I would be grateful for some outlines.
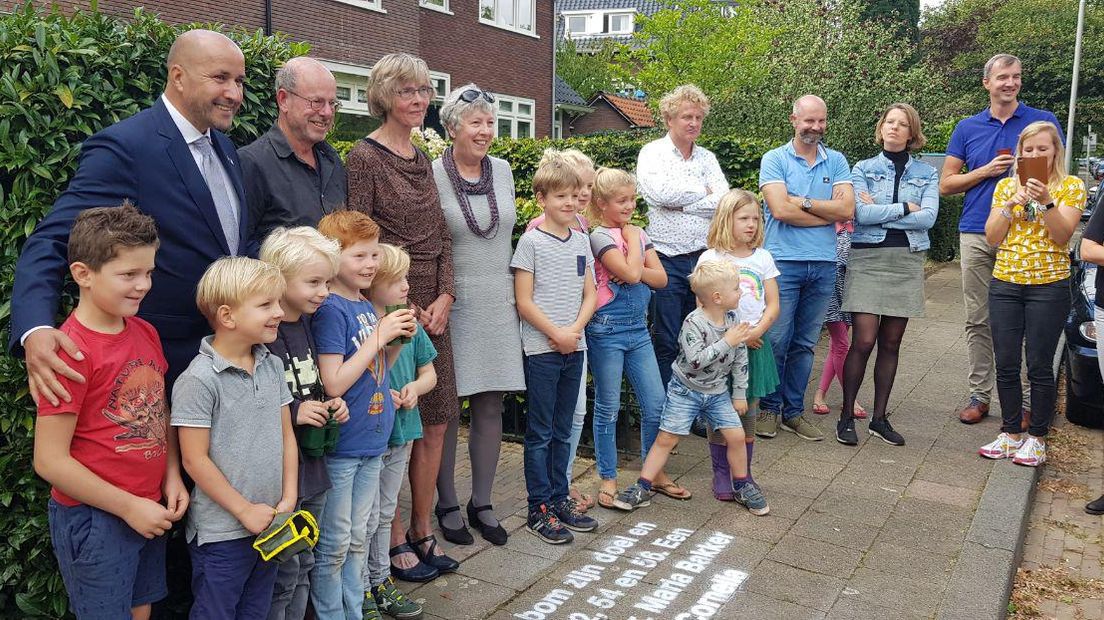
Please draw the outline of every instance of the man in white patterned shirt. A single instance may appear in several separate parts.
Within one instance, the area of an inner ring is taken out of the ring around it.
[[[710,108],[709,100],[699,88],[693,85],[681,85],[661,99],[659,108],[669,132],[665,136],[644,146],[639,154],[636,173],[640,192],[649,208],[647,233],[653,242],[668,277],[667,286],[655,292],[653,320],[656,353],[664,386],[670,380],[673,362],[678,354],[678,335],[683,320],[697,305],[687,279],[705,248],[708,230],[719,200],[729,189],[729,185],[713,153],[694,143],[700,135],[703,121]]]

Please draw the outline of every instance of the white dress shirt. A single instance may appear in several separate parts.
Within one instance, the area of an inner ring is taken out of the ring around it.
[[[163,93],[161,99],[174,123],[188,145],[192,157],[201,173],[203,169],[202,154],[196,142],[205,137],[211,139],[210,129],[203,133],[199,132],[173,105]],[[236,192],[232,190],[235,187],[220,160],[216,158],[219,171],[223,178],[224,185],[229,191],[229,198],[240,221],[240,205]]]
[[[638,189],[649,207],[647,232],[659,253],[669,256],[691,253],[705,248],[708,230],[718,202],[729,189],[729,184],[712,152],[695,144],[689,158],[685,159],[668,134],[643,146],[638,158],[637,169]]]

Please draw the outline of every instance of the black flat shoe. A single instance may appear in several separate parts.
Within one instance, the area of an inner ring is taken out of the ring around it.
[[[500,523],[493,526],[489,526],[484,523],[478,518],[478,514],[485,511],[493,511],[493,507],[489,505],[474,507],[470,499],[466,507],[469,522],[481,535],[486,540],[497,546],[501,546],[506,544],[509,535]]]
[[[422,583],[431,581],[439,575],[439,571],[435,568],[427,563],[423,562],[419,559],[418,563],[414,567],[407,569],[399,568],[392,563],[390,567],[391,575],[400,580],[410,582]],[[418,557],[417,552],[407,543],[403,543],[394,547],[389,550],[389,556],[393,558],[404,553],[411,553]]]
[[[1094,515],[1100,515],[1104,514],[1104,494],[1099,498],[1085,505],[1085,511],[1086,513]]]
[[[436,555],[434,552],[438,546],[438,542],[435,536],[431,534],[416,541],[412,540],[409,531],[405,535],[408,544],[412,547],[414,552],[422,562],[434,568],[441,574],[454,572],[459,568],[460,563],[454,559],[446,555]],[[429,548],[423,552],[422,545],[428,541],[430,544]]]
[[[460,528],[453,529],[449,528],[444,525],[443,517],[453,512],[460,512],[460,506],[445,508],[438,506],[435,509],[435,514],[438,520],[438,523],[445,539],[453,544],[462,545],[472,545],[474,542],[474,538],[463,522]]]

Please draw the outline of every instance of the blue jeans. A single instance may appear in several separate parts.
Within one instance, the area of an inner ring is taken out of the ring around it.
[[[311,575],[311,598],[318,620],[361,620],[364,595],[363,576],[371,533],[375,532],[379,522],[379,480],[382,463],[382,456],[353,458],[331,457],[326,458],[327,469],[332,485],[328,492],[319,527],[321,536],[315,550],[315,565]]]
[[[655,349],[662,386],[669,382],[672,372],[672,364],[679,353],[678,338],[682,323],[686,316],[696,308],[696,298],[689,286],[688,278],[703,251],[699,251],[673,256],[659,255],[660,261],[667,275],[668,281],[666,286],[655,291],[652,307],[653,329],[655,340]]]
[[[537,511],[542,504],[549,505],[566,497],[569,489],[566,469],[570,448],[571,425],[581,378],[583,352],[577,351],[567,355],[554,352],[526,356],[524,361],[527,389],[527,426],[524,443],[524,472],[528,497],[528,508],[530,513]]]
[[[413,441],[409,441],[397,446],[389,446],[381,458],[381,466],[379,488],[379,523],[374,535],[369,531],[369,552],[364,575],[364,585],[366,590],[382,584],[391,575],[390,570],[391,566],[389,557],[391,525],[398,504],[400,492],[410,457]]]
[[[566,470],[569,486],[573,476],[573,465],[581,439],[582,432],[585,422],[587,400],[585,371],[587,367],[587,351],[583,351],[583,373],[580,379],[578,398],[576,402],[572,421],[570,441],[570,452]]]
[[[278,620],[299,619],[305,617],[310,588],[309,576],[314,564],[314,549],[306,549],[278,565],[276,581],[274,587],[272,604],[268,614],[268,620]],[[309,498],[301,499],[300,509],[310,512],[317,520],[321,522],[326,496],[326,490]]]
[[[786,421],[802,415],[804,408],[804,397],[813,366],[814,348],[819,338],[829,302],[833,293],[836,277],[836,263],[832,261],[776,261],[781,275],[777,279],[779,291],[780,311],[779,317],[767,332],[774,354],[780,381],[779,389],[759,400],[760,411],[780,413]]]
[[[663,409],[661,430],[676,435],[684,436],[689,434],[694,419],[700,415],[705,417],[711,428],[718,431],[730,428],[741,428],[742,424],[734,408],[730,392],[726,390],[718,394],[705,394],[687,386],[675,375],[668,384],[667,399]]]
[[[641,409],[641,457],[645,458],[657,435],[665,399],[665,394],[654,349],[643,317],[630,324],[596,315],[586,328],[591,370],[595,386],[593,433],[598,473],[603,480],[616,479],[617,468],[616,424],[620,407],[622,376],[627,375]]]

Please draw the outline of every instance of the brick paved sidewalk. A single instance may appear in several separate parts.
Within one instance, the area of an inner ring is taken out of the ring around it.
[[[506,547],[492,547],[476,534],[477,544],[465,548],[443,543],[450,554],[464,562],[459,572],[424,585],[404,584],[411,596],[424,604],[427,618],[568,618],[572,620],[693,617],[878,618],[930,618],[939,614],[948,597],[948,584],[994,464],[976,456],[976,449],[998,433],[998,422],[992,419],[974,426],[961,425],[953,413],[964,399],[967,367],[959,268],[951,264],[928,276],[926,318],[909,323],[890,407],[894,425],[909,441],[905,447],[892,447],[865,434],[865,423],[859,421],[860,446],[847,448],[834,441],[834,416],[814,417],[829,438],[814,444],[782,431],[775,439],[757,441],[753,471],[772,507],[769,517],[754,517],[740,507],[715,501],[710,494],[711,469],[705,441],[693,437],[682,442],[667,471],[696,495],[689,503],[658,496],[650,506],[629,514],[597,509],[591,512],[603,524],[596,533],[578,534],[573,545],[549,546],[523,529],[525,498],[520,446],[504,444],[493,503],[512,537]],[[457,479],[461,502],[467,502],[469,484],[465,446],[461,445]],[[589,461],[577,460],[577,483],[592,492],[597,484]],[[869,373],[859,398],[869,408],[872,404],[872,383]],[[621,484],[633,481],[639,463],[622,470]],[[822,339],[812,380],[818,377],[827,343]],[[840,393],[834,386],[827,402],[838,412]]]
[[[1104,517],[1089,515],[1083,509],[1085,503],[1099,496],[1104,486],[1104,432],[1079,427],[1059,417],[1049,444],[1049,462],[1041,477],[1033,504],[1021,568],[1013,601],[1022,598],[1012,617],[1031,617],[1035,612],[1046,618],[1071,619],[1104,618],[1104,582],[1093,584],[1087,580],[1101,578],[1103,569]],[[1034,593],[1031,586],[1048,582],[1049,578],[1069,578],[1068,586],[1064,590],[1051,593]]]

